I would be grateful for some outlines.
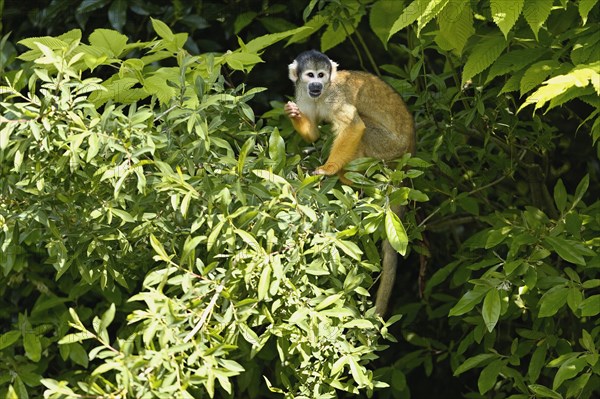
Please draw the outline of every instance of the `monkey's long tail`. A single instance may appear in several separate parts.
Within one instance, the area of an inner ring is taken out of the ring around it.
[[[376,312],[383,317],[387,313],[389,304],[393,290],[397,271],[398,258],[398,254],[394,248],[391,245],[388,240],[384,240],[382,244],[382,273],[381,271],[379,286],[376,297]],[[398,205],[396,206],[392,206],[392,210],[401,219],[404,212],[404,208]]]

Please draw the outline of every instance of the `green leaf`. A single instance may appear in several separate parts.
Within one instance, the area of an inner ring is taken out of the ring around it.
[[[580,202],[584,195],[586,193],[589,186],[589,174],[586,174],[582,179],[578,185],[576,189],[572,206],[573,208]]]
[[[372,5],[369,15],[369,22],[371,29],[380,40],[386,49],[387,51],[388,35],[394,23],[400,15],[404,7],[404,0],[379,0]]]
[[[551,237],[549,236],[544,238],[545,247],[549,250],[554,251],[564,260],[575,264],[584,266],[586,263],[580,251],[577,249],[575,241],[569,240],[559,237]]]
[[[263,267],[259,281],[257,291],[258,299],[263,300],[268,297],[269,288],[271,281],[272,270],[271,266],[267,264]]]
[[[567,193],[564,184],[560,178],[556,184],[554,188],[554,200],[558,210],[561,214],[565,210],[567,202]]]
[[[355,26],[349,26],[345,27],[346,29],[339,24],[335,28],[333,24],[329,24],[321,36],[321,50],[325,52],[338,45],[345,41],[349,34],[353,34],[355,30]]]
[[[124,26],[126,22],[126,14],[128,5],[126,0],[113,0],[108,10],[108,18],[110,23],[112,27],[118,31],[122,31]]]
[[[286,157],[285,147],[285,143],[283,139],[279,134],[279,130],[275,128],[272,132],[269,138],[269,157],[275,161],[279,164],[284,165]]]
[[[417,19],[417,36],[420,36],[420,33],[424,27],[444,9],[445,9],[448,4],[450,0],[430,0],[427,4],[427,8],[423,9]]]
[[[78,343],[74,343],[69,346],[69,358],[75,363],[87,368],[89,361],[88,355],[86,351],[82,345]]]
[[[116,309],[114,303],[111,303],[109,307],[103,315],[102,314],[99,330],[105,330],[111,324],[114,319]]]
[[[539,30],[544,23],[547,19],[551,12],[554,0],[527,0],[524,4],[523,10],[523,14],[525,18],[533,32],[537,41],[538,39],[538,34]]]
[[[535,382],[539,377],[540,373],[542,369],[545,365],[546,356],[547,352],[547,346],[544,344],[540,344],[535,350],[532,356],[528,368],[527,376],[528,374],[529,381]]]
[[[513,50],[501,55],[493,64],[490,69],[486,79],[486,84],[496,77],[501,75],[505,75],[515,71],[519,71],[531,64],[547,52],[547,49],[543,48],[527,48],[529,49]]]
[[[11,330],[11,331],[5,333],[1,335],[0,336],[0,350],[1,350],[10,346],[16,342],[21,336],[20,332],[15,330]]]
[[[58,393],[64,395],[67,397],[75,398],[79,396],[73,391],[67,387],[67,381],[57,381],[52,379],[44,378],[39,381],[52,392]]]
[[[482,315],[485,325],[489,332],[492,332],[499,318],[501,307],[500,297],[497,289],[492,288],[488,292],[485,297],[483,302]]]
[[[318,304],[315,308],[315,310],[319,311],[325,309],[333,304],[339,300],[343,295],[343,293],[337,293],[339,294],[334,294],[327,297],[318,303]]]
[[[305,29],[296,33],[287,41],[286,46],[295,43],[301,42],[323,27],[327,23],[327,18],[322,17],[321,15],[317,15],[309,20],[304,26]]]
[[[256,12],[252,11],[247,11],[249,12],[244,12],[237,15],[233,25],[234,29],[234,33],[237,35],[240,31],[250,24],[257,16],[258,15]]]
[[[503,242],[507,238],[510,231],[510,227],[503,227],[502,229],[494,230],[489,231],[484,248],[489,249],[495,247]]]
[[[357,328],[365,330],[367,329],[371,329],[375,328],[374,324],[370,321],[366,319],[354,319],[352,320],[347,322],[342,325],[343,328]]]
[[[77,13],[89,13],[93,11],[103,7],[110,3],[110,0],[83,0],[76,10]]]
[[[340,248],[345,254],[351,257],[357,261],[361,260],[362,251],[359,246],[355,243],[351,241],[347,240],[342,240],[336,239],[335,242],[336,247]]]
[[[545,386],[536,384],[530,384],[532,385],[528,385],[528,387],[537,397],[542,398],[563,399],[562,395],[550,389]]]
[[[600,61],[593,64],[585,64],[577,66],[567,73],[555,76],[544,82],[544,84],[527,98],[525,102],[519,107],[519,111],[527,106],[531,104],[535,104],[534,109],[536,110],[543,107],[547,102],[551,102],[548,108],[549,110],[554,106],[561,104],[571,98],[577,97],[577,93],[585,94],[591,89],[587,87],[591,84],[596,93],[600,94],[600,73],[599,71]],[[554,101],[555,99],[561,101]]]
[[[462,81],[461,86],[463,86],[471,79],[478,74],[482,72],[495,62],[507,46],[507,42],[503,36],[491,36],[482,39],[477,42],[467,60],[463,68]]]
[[[593,372],[589,371],[582,374],[577,378],[573,381],[568,384],[567,388],[567,392],[565,396],[568,398],[578,398],[582,397],[581,393],[582,393],[584,389],[588,384],[590,378]]]
[[[57,38],[48,36],[42,37],[35,37],[23,39],[17,42],[20,44],[33,50],[39,50],[37,43],[39,43],[51,49],[63,49],[68,47],[68,44],[64,41]],[[39,52],[36,53],[39,54]]]
[[[415,0],[406,7],[398,19],[394,23],[389,31],[387,41],[397,32],[403,29],[417,20],[417,19],[426,8],[430,0]]]
[[[258,53],[268,47],[274,44],[279,41],[291,36],[302,33],[311,29],[306,27],[301,27],[294,29],[283,32],[276,33],[260,36],[256,38],[245,44],[245,48],[247,52],[254,53]]]
[[[510,1],[502,0],[491,0],[490,3],[493,21],[497,24],[504,35],[506,39],[510,31],[515,24],[519,17],[523,8],[524,0],[514,0]]]
[[[500,359],[496,359],[485,367],[483,369],[480,374],[478,381],[478,388],[481,395],[483,395],[491,389],[492,389],[496,382],[497,378],[500,373],[502,369],[506,364],[508,360]]]
[[[582,330],[582,338],[580,341],[583,347],[587,350],[592,353],[597,353],[598,348],[596,348],[594,340],[590,333],[588,333],[586,329]]]
[[[584,300],[580,303],[579,308],[581,309],[581,313],[583,317],[592,317],[598,315],[600,312],[600,294],[594,295]]]
[[[596,4],[598,0],[580,0],[579,3],[579,12],[582,19],[584,26],[586,24],[588,15],[589,13],[593,8]]]
[[[361,366],[356,359],[358,355],[348,355],[348,363],[350,367],[351,374],[354,380],[358,385],[363,387],[368,386],[371,382],[365,373],[365,369],[364,366]]]
[[[578,287],[570,287],[568,292],[567,299],[567,303],[570,309],[575,313],[578,309],[583,299],[583,295]]]
[[[243,323],[240,323],[239,326],[240,331],[245,340],[249,343],[254,347],[260,346],[260,340],[257,334],[250,327]]]
[[[566,304],[568,292],[568,288],[564,286],[555,286],[546,292],[541,298],[539,302],[540,309],[538,317],[547,317],[552,316],[557,313],[560,308]]]
[[[482,286],[478,286],[464,294],[454,307],[449,310],[449,316],[459,316],[468,312],[472,310],[476,305],[480,303],[482,298],[486,295],[488,289]]]
[[[467,359],[461,364],[457,367],[453,374],[455,377],[469,370],[478,366],[484,362],[488,360],[498,358],[498,354],[480,354],[473,357]]]
[[[25,332],[23,336],[23,344],[25,351],[26,356],[33,362],[39,362],[41,359],[41,353],[42,347],[40,339],[38,335],[34,333]]]
[[[559,62],[555,60],[542,60],[530,66],[525,72],[523,76],[520,81],[520,95],[522,96],[526,93],[538,86],[554,71],[560,66]]]
[[[157,19],[150,17],[153,29],[157,33],[159,37],[166,40],[170,42],[174,41],[175,37],[175,36],[169,26],[163,22]]]
[[[128,40],[127,36],[124,35],[116,31],[107,29],[96,29],[89,37],[90,44],[95,47],[100,47],[108,51],[111,57],[118,57],[124,50]]]
[[[158,240],[154,234],[151,234],[150,237],[151,246],[158,255],[159,259],[165,262],[170,263],[170,258],[166,252],[161,242],[159,241]]]
[[[200,243],[205,240],[205,237],[201,236],[197,236],[193,237],[189,234],[186,238],[181,255],[182,260],[185,262],[186,260],[193,252]],[[193,258],[192,261],[193,263]]]
[[[574,378],[578,374],[580,373],[587,364],[585,360],[582,358],[573,357],[565,361],[559,368],[555,375],[552,389],[556,391],[563,383],[566,380]]]
[[[392,209],[388,206],[385,212],[385,226],[386,236],[391,246],[399,253],[404,256],[406,252],[408,244],[408,237],[404,228],[397,214],[391,210]]]
[[[590,279],[592,280],[587,280],[582,283],[582,287],[585,289],[591,289],[595,288],[600,287],[600,279]]]

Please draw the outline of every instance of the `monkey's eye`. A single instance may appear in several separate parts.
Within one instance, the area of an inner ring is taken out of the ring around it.
[[[318,75],[319,78],[323,78],[325,74],[322,72],[321,71]]]
[[[307,73],[308,77],[313,78],[314,78],[314,73],[313,72],[309,72]]]

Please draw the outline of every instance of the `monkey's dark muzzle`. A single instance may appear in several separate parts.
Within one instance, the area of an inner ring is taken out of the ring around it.
[[[308,92],[311,97],[315,98],[320,96],[322,92],[323,86],[322,84],[318,83],[310,83],[308,86]]]

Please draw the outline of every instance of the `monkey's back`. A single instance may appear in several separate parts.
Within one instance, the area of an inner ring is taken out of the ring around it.
[[[376,76],[365,72],[353,71],[338,71],[332,84],[337,94],[345,97],[346,101],[353,103],[366,126],[365,134],[363,139],[364,149],[359,156],[370,156],[387,160],[402,156],[406,152],[415,152],[415,132],[413,118],[401,97],[392,87]]]

